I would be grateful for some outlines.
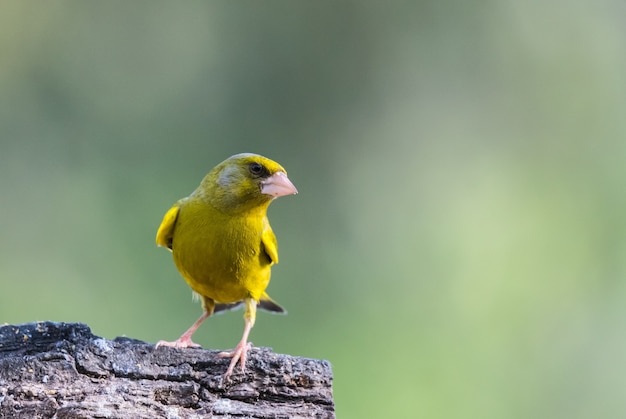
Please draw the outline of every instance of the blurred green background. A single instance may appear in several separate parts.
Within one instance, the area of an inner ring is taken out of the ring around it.
[[[0,8],[0,322],[17,323],[44,320],[85,322],[101,337],[124,335],[153,342],[177,337],[202,313],[167,252],[154,246],[154,235],[164,213],[175,200],[190,193],[208,170],[228,156],[246,150],[280,161],[301,193],[275,202],[268,213],[280,244],[281,263],[275,267],[269,293],[290,311],[287,317],[260,314],[250,339],[258,346],[270,346],[279,352],[331,360],[338,417],[509,418],[623,418],[626,412],[626,4],[621,1],[527,1],[474,2],[454,1],[404,2],[282,1],[156,2],[3,2]],[[242,311],[216,316],[205,323],[194,339],[208,348],[232,348],[241,337]]]

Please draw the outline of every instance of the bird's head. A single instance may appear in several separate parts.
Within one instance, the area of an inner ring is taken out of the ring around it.
[[[258,207],[266,207],[274,199],[278,197],[297,193],[297,189],[289,179],[284,168],[277,163],[260,155],[249,153],[242,153],[230,157],[215,167],[204,179],[196,192],[218,209],[226,211],[235,210],[246,210]]]

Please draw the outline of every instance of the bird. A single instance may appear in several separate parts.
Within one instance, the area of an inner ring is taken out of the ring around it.
[[[201,346],[192,341],[192,336],[203,322],[214,313],[238,307],[244,305],[244,331],[241,339],[232,352],[220,352],[220,356],[232,358],[224,378],[229,378],[238,362],[244,373],[247,353],[251,347],[248,338],[255,321],[257,307],[276,313],[287,312],[265,292],[270,280],[271,267],[278,262],[277,241],[267,217],[267,210],[272,201],[279,197],[298,193],[297,189],[287,176],[286,170],[276,162],[260,155],[251,153],[242,153],[231,156],[213,168],[203,179],[197,189],[188,196],[177,201],[165,214],[156,234],[156,244],[171,251],[176,267],[193,292],[201,301],[203,312],[196,322],[175,341],[171,342],[160,340],[155,347],[197,348]]]

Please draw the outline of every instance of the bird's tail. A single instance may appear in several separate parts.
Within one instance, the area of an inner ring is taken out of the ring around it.
[[[264,292],[260,300],[259,304],[259,308],[275,313],[286,314],[287,312],[286,310],[273,300],[270,298],[268,294]]]
[[[288,312],[266,294],[268,293],[263,293],[259,302],[258,307],[267,311],[280,314],[285,314]],[[236,309],[242,306],[244,302],[242,301],[232,303],[216,303],[213,313],[219,313],[223,311]]]
[[[230,303],[215,303],[215,305],[213,313],[217,314],[224,311],[237,309],[243,305],[243,301],[238,301],[240,302]]]

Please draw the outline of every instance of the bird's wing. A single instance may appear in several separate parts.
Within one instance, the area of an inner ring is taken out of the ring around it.
[[[174,229],[178,215],[181,207],[177,203],[165,214],[156,235],[156,243],[158,246],[165,247],[172,250],[172,244]]]
[[[275,236],[269,224],[269,222],[265,221],[261,239],[262,249],[267,255],[272,263],[274,264],[278,263],[278,256],[277,241]]]

